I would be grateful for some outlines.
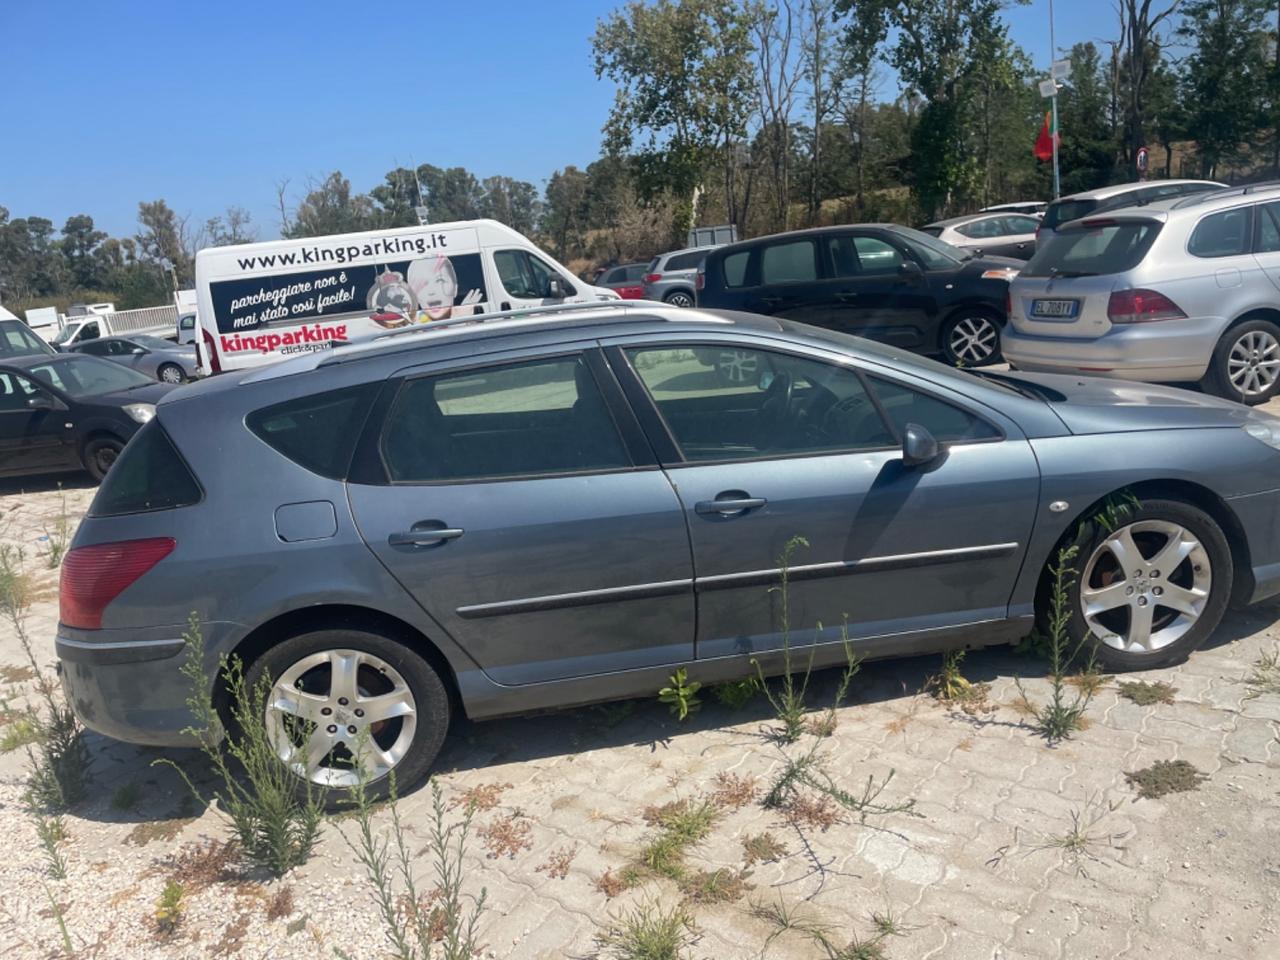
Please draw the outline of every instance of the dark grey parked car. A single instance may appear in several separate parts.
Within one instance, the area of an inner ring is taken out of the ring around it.
[[[447,321],[187,386],[166,397],[101,487],[63,565],[57,649],[70,702],[88,727],[129,742],[188,744],[182,632],[194,609],[211,655],[234,654],[273,685],[266,719],[283,763],[326,787],[351,783],[353,757],[382,785],[394,767],[403,786],[427,771],[457,710],[475,719],[654,693],[679,666],[704,683],[780,667],[779,556],[793,536],[809,540],[790,567],[792,642],[814,648],[818,666],[844,658],[835,625],[847,618],[854,649],[873,658],[1009,642],[1026,635],[1043,600],[1046,566],[1065,544],[1079,545],[1079,584],[1071,589],[1076,637],[1091,635],[1107,670],[1152,667],[1184,658],[1211,634],[1229,601],[1248,603],[1280,593],[1280,544],[1276,531],[1280,422],[1237,405],[1168,388],[1075,377],[961,372],[880,344],[779,319],[642,305],[596,305]],[[1109,530],[1087,520],[1119,490],[1142,503]],[[756,373],[729,383],[717,373],[726,352]]]
[[[194,343],[182,345],[157,337],[139,335],[130,337],[116,336],[94,339],[77,344],[71,351],[100,357],[129,367],[165,383],[179,384],[196,377],[198,366]]]

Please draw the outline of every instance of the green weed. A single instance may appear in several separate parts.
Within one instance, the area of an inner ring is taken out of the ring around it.
[[[668,705],[670,711],[681,723],[691,714],[700,710],[701,704],[696,692],[703,686],[699,681],[688,681],[686,670],[681,668],[669,677],[669,685],[659,691],[658,698],[660,702]]]

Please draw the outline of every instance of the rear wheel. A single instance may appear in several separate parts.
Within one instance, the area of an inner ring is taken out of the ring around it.
[[[1237,325],[1229,329],[1217,344],[1203,385],[1210,393],[1248,405],[1264,404],[1280,390],[1280,327],[1268,320],[1254,319]]]
[[[170,363],[165,363],[157,370],[157,376],[160,381],[171,384],[182,384],[186,379],[186,375],[180,366]]]
[[[669,294],[664,298],[665,302],[673,306],[684,308],[688,308],[694,306],[694,297],[686,291],[678,290]]]
[[[1207,513],[1180,501],[1149,500],[1126,515],[1124,522],[1110,531],[1094,520],[1082,524],[1075,541],[1080,550],[1074,562],[1077,578],[1068,593],[1073,614],[1068,626],[1073,649],[1081,643],[1091,644],[1102,667],[1114,671],[1146,669],[1178,662],[1201,645],[1220,623],[1232,590],[1233,562],[1224,533]]]
[[[947,362],[955,366],[980,367],[999,362],[1002,358],[1000,346],[1000,325],[994,314],[980,309],[960,311],[947,321],[942,330],[942,349]]]
[[[399,642],[377,634],[353,630],[322,630],[296,636],[272,647],[250,666],[246,679],[252,691],[265,675],[271,685],[264,718],[268,737],[280,761],[301,781],[307,780],[336,800],[363,778],[369,794],[379,799],[388,795],[392,770],[399,790],[406,790],[423,778],[438,753],[450,722],[449,696],[439,675],[423,658]]]
[[[113,436],[101,436],[90,439],[82,449],[81,458],[85,468],[96,482],[101,482],[124,448],[125,442]]]

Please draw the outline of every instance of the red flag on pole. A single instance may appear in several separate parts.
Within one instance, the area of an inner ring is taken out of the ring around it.
[[[1044,121],[1034,146],[1033,151],[1037,159],[1042,162],[1047,162],[1052,159],[1055,141],[1060,144],[1060,139],[1055,126],[1052,122],[1052,112],[1047,110]]]

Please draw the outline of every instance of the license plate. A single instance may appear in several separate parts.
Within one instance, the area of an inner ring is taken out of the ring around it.
[[[1075,318],[1080,303],[1076,300],[1059,300],[1037,299],[1032,302],[1031,316],[1036,317],[1059,319]]]

